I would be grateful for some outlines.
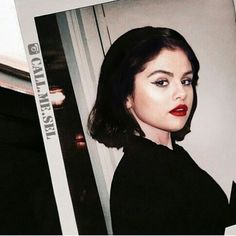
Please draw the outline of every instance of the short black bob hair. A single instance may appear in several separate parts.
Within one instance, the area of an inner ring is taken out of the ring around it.
[[[191,64],[193,72],[193,82],[192,84],[194,93],[193,106],[190,116],[183,129],[177,132],[171,133],[172,141],[178,141],[183,140],[185,135],[190,132],[190,124],[197,104],[196,87],[198,78],[199,64],[197,57],[190,46],[182,35],[172,29],[147,26],[145,27],[132,29],[118,38],[112,45],[108,51],[103,62],[100,73],[96,102],[88,118],[88,129],[91,136],[108,147],[114,147],[119,148],[124,146],[131,135],[137,134],[142,136],[146,136],[135,119],[126,108],[126,101],[128,96],[132,94],[134,87],[134,76],[145,69],[145,64],[153,59],[159,54],[162,49],[167,49],[174,50],[178,48],[182,49],[188,58]]]

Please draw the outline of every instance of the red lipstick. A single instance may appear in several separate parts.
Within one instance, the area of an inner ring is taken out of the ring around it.
[[[169,112],[173,115],[176,116],[185,116],[187,114],[188,108],[186,105],[182,104],[180,105],[179,105]]]

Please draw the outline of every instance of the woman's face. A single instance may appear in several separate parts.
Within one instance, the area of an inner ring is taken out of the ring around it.
[[[135,76],[134,89],[132,95],[127,98],[126,106],[133,115],[146,135],[151,133],[154,134],[157,132],[162,131],[172,132],[177,131],[183,128],[189,116],[192,107],[193,97],[193,90],[191,82],[192,82],[193,74],[191,65],[185,53],[180,49],[171,50],[167,49],[162,49],[160,53],[151,61],[147,63],[144,70]]]

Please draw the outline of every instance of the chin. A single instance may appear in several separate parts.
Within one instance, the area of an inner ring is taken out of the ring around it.
[[[181,124],[177,124],[171,127],[169,131],[172,132],[177,132],[183,129],[186,123],[186,122]]]

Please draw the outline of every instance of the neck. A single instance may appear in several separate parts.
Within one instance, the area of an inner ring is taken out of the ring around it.
[[[153,127],[140,120],[132,110],[131,108],[131,112],[140,126],[144,133],[146,138],[158,144],[164,145],[165,146],[169,148],[169,149],[173,149],[171,137],[171,133],[168,131],[167,131]]]
[[[170,132],[165,131],[161,130],[154,130],[157,132],[148,132],[144,130],[143,130],[145,134],[145,137],[150,140],[158,144],[164,145],[165,146],[169,148],[169,149],[173,149],[172,143],[171,136]]]

